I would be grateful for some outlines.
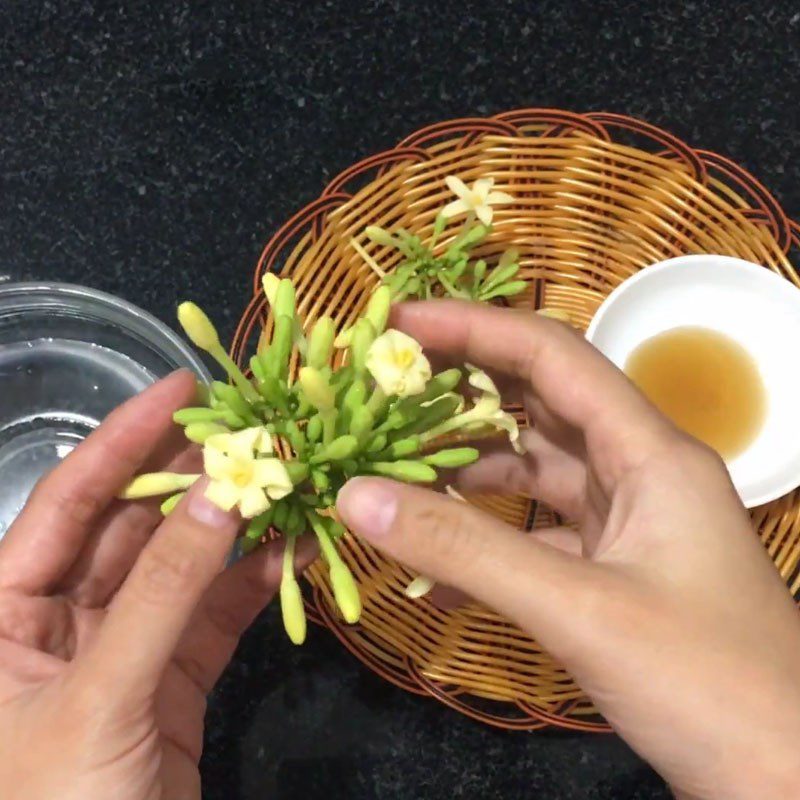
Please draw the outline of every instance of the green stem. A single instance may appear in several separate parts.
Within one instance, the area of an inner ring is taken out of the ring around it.
[[[257,403],[260,398],[257,392],[251,383],[244,375],[222,346],[219,345],[208,352],[217,361],[234,383],[246,399],[251,403]]]

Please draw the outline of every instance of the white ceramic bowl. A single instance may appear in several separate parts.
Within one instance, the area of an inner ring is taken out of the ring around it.
[[[643,341],[672,328],[687,326],[700,326],[718,331],[740,343],[753,357],[761,373],[767,396],[767,411],[762,429],[751,445],[727,465],[736,488],[747,507],[754,507],[780,497],[800,485],[800,373],[798,351],[800,344],[800,289],[766,268],[735,258],[712,255],[690,255],[667,260],[642,270],[615,289],[603,303],[589,326],[586,337],[621,369],[631,353]]]

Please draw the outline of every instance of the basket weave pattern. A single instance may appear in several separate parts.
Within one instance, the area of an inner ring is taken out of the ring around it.
[[[418,131],[393,149],[359,162],[334,179],[318,199],[292,217],[266,245],[255,272],[252,299],[243,316],[234,343],[233,356],[241,362],[249,354],[263,326],[270,327],[260,277],[269,269],[294,280],[299,309],[310,323],[325,313],[343,328],[357,317],[377,279],[349,243],[353,237],[388,271],[399,257],[370,242],[362,233],[367,224],[404,228],[425,238],[432,232],[436,212],[450,199],[443,178],[452,173],[467,181],[494,176],[497,188],[515,196],[516,203],[496,210],[492,233],[479,252],[492,258],[513,244],[520,252],[521,274],[530,289],[511,300],[514,307],[564,309],[577,326],[585,328],[605,296],[626,278],[653,262],[688,253],[719,253],[758,262],[799,284],[788,254],[798,243],[798,229],[767,190],[740,167],[713,153],[695,150],[665,132],[637,120],[606,113],[581,114],[528,108],[484,119],[453,120]],[[348,536],[342,550],[362,589],[364,612],[358,627],[343,624],[319,568],[310,569],[309,617],[325,625],[370,668],[409,691],[429,695],[485,723],[509,729],[533,730],[551,726],[587,731],[609,730],[569,675],[528,636],[503,618],[477,605],[444,612],[425,600],[407,600],[402,591],[413,575],[362,542]],[[800,588],[800,492],[755,511],[752,516],[766,548],[796,597]],[[499,518],[525,530],[554,523],[553,514],[525,496],[468,498]]]

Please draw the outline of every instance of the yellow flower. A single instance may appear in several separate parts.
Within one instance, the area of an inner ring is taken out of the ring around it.
[[[455,430],[476,431],[488,426],[504,430],[508,433],[509,439],[515,451],[520,454],[524,452],[519,440],[519,431],[517,423],[513,416],[502,410],[500,394],[491,378],[483,371],[467,363],[466,367],[470,373],[468,380],[469,384],[481,392],[473,407],[446,420],[424,434],[423,438],[428,441]]]
[[[206,440],[203,452],[205,472],[210,479],[206,492],[206,497],[221,508],[228,511],[238,506],[242,517],[249,519],[259,515],[270,507],[270,499],[279,499],[291,493],[293,485],[285,468],[279,459],[270,456],[273,451],[271,437],[264,428],[252,427],[238,432],[211,436]]]
[[[446,219],[465,213],[474,213],[483,225],[487,226],[491,225],[493,214],[493,205],[513,202],[514,198],[510,195],[501,191],[491,191],[494,184],[494,178],[484,178],[476,180],[470,189],[461,179],[454,176],[447,176],[445,180],[449,189],[460,198],[445,206],[440,215]]]
[[[374,340],[366,354],[366,366],[384,393],[388,396],[408,397],[423,392],[431,376],[431,367],[418,342],[411,337],[397,330],[390,329]]]

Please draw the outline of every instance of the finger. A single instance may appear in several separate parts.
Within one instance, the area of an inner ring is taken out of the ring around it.
[[[594,564],[536,540],[494,519],[475,508],[429,491],[374,478],[355,478],[340,491],[337,507],[343,520],[353,532],[414,570],[439,582],[458,589],[511,618],[545,642],[554,642],[565,635],[565,622],[586,600],[586,594],[591,591]]]
[[[116,410],[48,476],[37,485],[24,509],[0,544],[0,586],[16,588],[33,593],[47,590],[61,578],[73,563],[96,521],[123,486],[137,472],[153,451],[172,430],[172,413],[192,400],[195,390],[195,380],[190,372],[182,370],[151,387]]]
[[[536,429],[528,429],[521,432],[520,440],[526,450],[525,455],[517,455],[505,444],[482,450],[481,458],[473,464],[458,471],[454,479],[455,486],[461,491],[471,493],[519,494],[539,500],[570,519],[578,521],[583,513],[586,481],[586,468],[581,460],[559,448]]]
[[[92,683],[113,689],[113,694],[121,703],[142,702],[152,697],[186,627],[208,588],[224,566],[241,522],[237,514],[222,511],[205,497],[206,480],[195,484],[184,499],[159,527],[141,554],[110,607],[107,617],[97,634],[94,645],[78,663],[77,678],[85,686]]]
[[[581,430],[594,457],[602,461],[606,473],[613,482],[660,446],[674,429],[612,363],[606,359],[582,337],[566,325],[531,313],[510,311],[480,304],[451,301],[435,301],[402,305],[395,313],[394,322],[428,349],[492,368],[530,383],[535,393],[549,409],[569,424]]]
[[[582,556],[582,539],[576,530],[560,527],[533,531],[529,535],[534,537],[537,541],[542,542],[570,554],[577,556]],[[452,610],[468,604],[472,602],[472,598],[464,592],[454,587],[435,584],[429,595],[430,601],[439,608],[443,610]]]
[[[163,519],[160,498],[134,502],[126,501],[114,501],[86,543],[76,561],[58,585],[57,590],[67,596],[76,604],[85,607],[104,607],[122,583],[157,526]],[[176,428],[164,446],[142,469],[147,472],[163,470],[190,473],[202,472],[202,456],[196,445],[188,445],[182,431]]]
[[[270,543],[245,557],[221,574],[215,581],[182,638],[175,655],[175,664],[205,693],[210,692],[230,660],[242,634],[275,595],[281,584],[284,542],[280,540]],[[299,575],[318,555],[315,538],[303,536],[298,540],[295,553],[295,572]]]

